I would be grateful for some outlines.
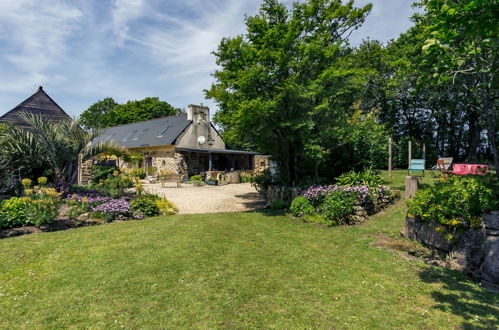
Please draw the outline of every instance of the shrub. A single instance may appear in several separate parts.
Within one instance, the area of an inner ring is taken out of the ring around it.
[[[482,226],[482,219],[481,215],[486,212],[494,210],[499,210],[499,190],[497,186],[498,180],[492,175],[488,176],[453,176],[446,179],[442,178],[437,181],[434,185],[418,191],[412,200],[407,201],[408,205],[407,216],[411,218],[417,216],[424,222],[433,221],[444,225],[445,231],[454,232],[460,228],[464,228],[470,226],[474,228],[478,228]]]
[[[320,206],[320,213],[324,216],[324,220],[330,225],[346,224],[350,222],[351,216],[353,213],[356,200],[357,199],[354,193],[349,192],[342,190],[337,190],[331,192],[326,195],[323,201]]]
[[[196,181],[200,182],[203,181],[202,176],[200,175],[194,175],[190,177],[189,181],[193,182]]]
[[[276,211],[279,210],[283,210],[287,208],[288,204],[282,199],[278,199],[274,201],[271,206],[271,209]]]
[[[254,180],[254,175],[252,175],[245,173],[241,173],[241,183],[253,182]]]
[[[38,199],[34,199],[29,202],[26,210],[26,214],[28,222],[37,225],[37,226],[48,225],[54,222],[58,215],[61,202],[60,198],[44,197]]]
[[[145,171],[141,168],[135,168],[130,170],[129,169],[128,174],[132,177],[136,177],[140,179],[144,179],[146,176],[146,175]]]
[[[25,197],[12,197],[11,199],[5,200],[0,203],[0,227],[6,228],[10,228],[18,226],[25,226],[30,224],[26,212],[30,202],[29,198]]]
[[[306,198],[302,196],[297,196],[292,202],[290,208],[291,213],[295,216],[297,217],[301,217],[305,215],[311,215],[315,213],[315,210],[311,202]]]
[[[165,198],[161,198],[161,199],[156,201],[156,204],[159,210],[160,214],[165,215],[172,215],[177,213],[178,211],[177,207],[170,201],[169,200]]]
[[[157,205],[157,200],[153,198],[147,197],[142,197],[134,199],[130,203],[130,207],[133,212],[137,212],[149,217],[159,215],[160,211]]]
[[[93,183],[97,183],[108,178],[108,176],[112,175],[114,171],[118,171],[118,168],[115,166],[106,166],[94,165],[92,168],[91,175],[91,179]]]
[[[107,195],[114,198],[119,198],[126,194],[126,189],[130,188],[134,186],[132,178],[127,176],[123,174],[116,175],[118,176],[109,175],[107,179],[100,180],[98,184],[92,185],[92,188],[103,194]]]
[[[372,188],[376,187],[383,184],[383,179],[379,172],[379,171],[369,169],[361,172],[350,171],[341,175],[336,179],[338,184],[344,186],[359,186],[363,185]]]

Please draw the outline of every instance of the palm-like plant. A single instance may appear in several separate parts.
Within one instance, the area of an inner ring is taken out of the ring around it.
[[[19,168],[50,168],[53,172],[56,186],[63,188],[68,187],[74,180],[77,174],[77,162],[80,154],[85,160],[112,147],[105,145],[92,145],[92,141],[98,132],[82,130],[79,119],[69,119],[56,122],[47,121],[41,116],[28,113],[18,115],[29,125],[31,129],[22,129],[12,126],[0,132],[0,144],[1,160],[0,166],[13,166]]]

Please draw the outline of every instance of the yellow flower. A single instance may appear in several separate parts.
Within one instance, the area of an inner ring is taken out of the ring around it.
[[[409,213],[406,215],[410,218],[414,218],[414,215]]]
[[[441,226],[440,226],[436,228],[435,227],[435,231],[440,232],[445,232],[445,228]]]
[[[119,172],[118,171],[114,171],[113,173],[113,177],[114,175],[115,177],[119,175]]]
[[[88,201],[88,199],[86,196],[82,198],[82,202],[85,203],[89,202]]]
[[[24,191],[25,195],[30,196],[33,194],[33,189],[25,189]]]
[[[42,186],[46,184],[47,182],[47,178],[45,177],[39,177],[37,180],[39,185],[43,185]]]
[[[24,187],[27,188],[31,186],[32,182],[30,179],[26,178],[24,179],[22,179],[21,182]]]

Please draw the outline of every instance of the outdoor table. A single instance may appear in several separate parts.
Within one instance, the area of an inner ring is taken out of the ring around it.
[[[483,175],[487,173],[488,169],[488,165],[476,164],[455,164],[454,163],[452,172],[453,174],[462,175],[469,175],[467,174],[476,175]]]

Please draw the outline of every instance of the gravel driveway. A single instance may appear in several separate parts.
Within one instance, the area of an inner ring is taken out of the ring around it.
[[[195,187],[191,184],[182,184],[182,187],[175,187],[175,183],[168,183],[166,188],[162,188],[160,184],[144,184],[144,189],[159,196],[164,196],[174,203],[179,208],[179,214],[211,213],[224,212],[240,212],[252,210],[263,207],[265,203],[255,189],[250,183],[232,184],[217,186],[210,186],[208,185]]]

